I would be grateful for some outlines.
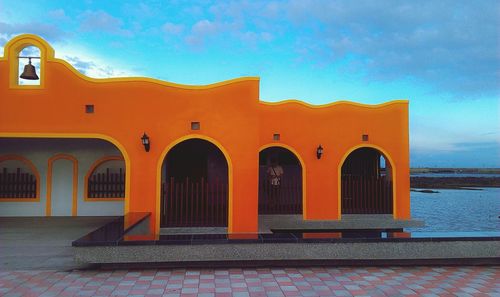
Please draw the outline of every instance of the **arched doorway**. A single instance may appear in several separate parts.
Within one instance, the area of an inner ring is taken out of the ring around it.
[[[302,167],[299,160],[296,155],[286,148],[280,147],[270,147],[261,151],[259,155],[259,214],[263,215],[278,214],[302,214]]]
[[[210,142],[202,139],[189,139],[175,145],[167,154],[162,164],[161,212],[160,227],[228,227],[228,163],[220,149]]]
[[[341,208],[342,214],[392,214],[393,210],[392,170],[390,162],[381,152],[376,149],[368,147],[362,147],[351,152],[342,165],[341,178]]]
[[[57,154],[49,159],[48,164],[47,187],[47,200],[46,211],[47,215],[56,216],[77,216],[78,212],[78,161],[74,156],[66,154]]]

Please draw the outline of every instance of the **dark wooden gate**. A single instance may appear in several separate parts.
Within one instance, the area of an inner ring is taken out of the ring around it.
[[[393,195],[392,186],[392,181],[385,176],[373,176],[343,175],[341,180],[342,212],[344,214],[392,214],[393,210],[392,199]]]
[[[275,186],[271,185],[270,181],[267,177],[267,172],[268,166],[260,166],[259,177],[259,214],[302,214],[302,175],[300,166],[290,165],[289,166],[283,165],[284,174],[281,178],[281,182],[279,186]]]
[[[87,196],[90,198],[121,198],[125,197],[125,174],[122,168],[119,169],[119,172],[115,173],[110,173],[110,168],[106,168],[106,172],[100,173],[95,173],[90,176],[88,182]]]
[[[161,191],[162,203],[161,227],[227,227],[228,223],[228,185],[227,181],[208,181],[204,178],[192,180],[188,178],[177,180],[172,176],[168,182],[162,183]]]
[[[8,168],[4,168],[0,173],[0,198],[36,198],[36,185],[37,181],[35,176],[30,173],[22,173],[20,168],[17,168],[16,172],[8,172]]]

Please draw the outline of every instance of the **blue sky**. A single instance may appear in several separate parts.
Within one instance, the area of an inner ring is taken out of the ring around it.
[[[410,124],[411,166],[416,167],[500,167],[500,1],[300,1],[78,1],[10,1],[0,0],[0,55],[6,41],[19,33],[36,33],[47,39],[56,50],[56,56],[67,60],[83,73],[94,77],[147,76],[184,84],[206,84],[241,76],[259,76],[261,80],[261,100],[274,101],[293,98],[317,104],[340,100],[349,100],[372,104],[397,99],[410,99]]]

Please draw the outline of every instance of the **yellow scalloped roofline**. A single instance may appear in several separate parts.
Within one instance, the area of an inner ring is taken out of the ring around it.
[[[40,48],[42,58],[46,58],[46,62],[53,62],[61,64],[67,68],[79,78],[89,82],[96,83],[125,82],[146,82],[171,87],[186,89],[207,89],[219,87],[230,84],[246,81],[259,81],[260,77],[241,77],[214,83],[205,85],[192,85],[180,84],[147,77],[128,77],[106,78],[92,78],[85,75],[80,72],[69,63],[63,59],[55,58],[55,51],[46,40],[37,35],[31,34],[21,34],[11,39],[5,44],[3,57],[0,57],[0,61],[6,60],[20,47],[32,45]]]
[[[227,80],[205,85],[190,85],[175,83],[153,78],[145,77],[128,77],[106,78],[92,78],[85,75],[80,72],[76,69],[70,64],[66,61],[62,59],[55,58],[53,59],[49,59],[50,62],[54,62],[62,64],[80,78],[90,82],[97,83],[124,82],[146,82],[160,85],[165,86],[186,89],[207,89],[219,87],[226,85],[240,82],[245,81],[259,81],[261,77],[241,77]]]
[[[350,105],[359,107],[370,108],[379,108],[395,104],[408,104],[409,100],[405,99],[393,100],[386,102],[378,104],[367,104],[350,101],[342,100],[329,103],[316,105],[299,100],[295,99],[289,99],[276,102],[272,102],[260,101],[260,103],[265,105],[274,106],[292,104],[297,104],[305,107],[312,108],[325,108],[338,105]]]

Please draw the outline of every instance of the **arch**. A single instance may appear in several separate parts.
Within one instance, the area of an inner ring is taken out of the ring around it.
[[[92,198],[88,197],[88,183],[89,179],[97,168],[104,163],[115,160],[124,161],[124,158],[121,156],[106,156],[97,160],[91,165],[84,178],[84,201],[90,201],[94,202],[99,201],[123,201],[125,197],[105,198]],[[125,167],[125,171],[126,173],[126,169]]]
[[[33,163],[28,159],[22,156],[14,154],[8,154],[10,155],[6,155],[0,156],[0,163],[4,161],[13,160],[19,161],[23,163],[29,167],[31,171],[35,176],[36,180],[36,194],[34,198],[6,198],[0,199],[0,202],[39,202],[40,200],[40,176],[39,172]]]
[[[227,226],[228,233],[232,233],[233,225],[233,167],[232,162],[230,156],[228,152],[222,144],[216,140],[208,136],[200,134],[188,134],[177,139],[170,143],[161,153],[158,160],[157,165],[156,190],[157,188],[156,201],[156,230],[160,230],[161,199],[161,183],[162,165],[166,156],[171,149],[178,144],[184,141],[192,139],[200,139],[205,140],[213,144],[221,151],[225,158],[227,163],[228,171],[228,228]]]
[[[66,138],[89,139],[98,139],[105,140],[113,144],[119,150],[123,157],[125,161],[125,166],[126,170],[125,175],[125,190],[124,213],[128,213],[130,205],[130,175],[131,165],[130,158],[127,152],[124,147],[119,141],[112,137],[104,134],[78,133],[8,133],[0,133],[0,137],[13,138]]]
[[[73,156],[66,154],[61,153],[53,156],[48,160],[47,179],[47,188],[46,211],[46,216],[51,216],[52,210],[52,203],[51,199],[52,193],[52,171],[53,163],[60,159],[70,160],[73,164],[73,177],[72,200],[72,216],[77,216],[77,204],[78,182],[78,160]]]
[[[304,220],[308,219],[307,218],[307,214],[306,207],[307,209],[306,190],[306,174],[307,172],[305,163],[302,158],[298,151],[293,148],[293,147],[286,144],[280,143],[269,143],[264,145],[259,148],[259,155],[264,150],[268,148],[275,147],[280,147],[285,149],[291,152],[298,160],[301,166],[302,170],[302,215]]]
[[[339,163],[337,172],[338,176],[337,182],[338,188],[338,217],[340,220],[342,215],[341,212],[341,202],[342,198],[341,191],[341,187],[342,167],[345,161],[352,152],[360,148],[372,148],[377,150],[382,153],[389,162],[391,166],[392,170],[392,189],[393,195],[392,199],[393,211],[393,218],[397,218],[396,190],[397,179],[396,178],[396,165],[390,155],[386,150],[379,146],[372,144],[358,144],[348,149],[341,159]]]
[[[12,88],[35,89],[39,89],[45,86],[45,66],[48,58],[54,58],[54,50],[46,41],[38,36],[31,34],[22,34],[10,40],[4,47],[4,59],[9,59],[9,87]],[[30,46],[37,47],[40,51],[40,67],[44,69],[41,73],[40,78],[40,85],[19,85],[18,82],[19,73],[18,64],[18,55],[23,49]]]

